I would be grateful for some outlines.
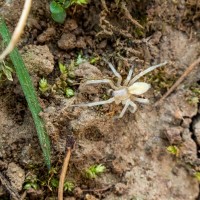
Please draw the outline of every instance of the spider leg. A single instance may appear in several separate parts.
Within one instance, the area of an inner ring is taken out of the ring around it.
[[[132,65],[131,69],[130,69],[128,74],[126,80],[125,80],[123,85],[126,86],[127,86],[129,82],[131,79],[133,72],[134,65],[133,67]]]
[[[100,105],[112,103],[112,102],[116,100],[112,97],[112,98],[109,99],[104,101],[100,101],[89,103],[84,103],[75,105],[71,105],[73,106],[88,107],[90,107]]]
[[[147,104],[149,103],[149,100],[144,98],[140,98],[134,97],[134,101],[136,101],[140,103]]]
[[[107,83],[112,87],[110,88],[116,89],[117,89],[117,88],[111,80],[107,79],[104,79],[100,80],[89,80],[84,83],[87,84],[96,84],[103,83]]]
[[[137,75],[130,81],[128,85],[130,86],[131,85],[140,78],[146,74],[159,67],[163,66],[167,64],[167,62],[165,62],[154,66],[152,66],[141,72]]]
[[[105,59],[103,57],[103,59],[108,65],[114,74],[118,79],[117,84],[117,86],[120,86],[122,81],[122,76],[118,73],[113,65]]]
[[[124,115],[129,105],[129,100],[126,100],[125,105],[120,114],[117,118],[122,118]]]
[[[129,105],[129,110],[131,113],[135,113],[136,109],[137,111],[137,106],[134,102],[130,100],[129,103],[130,107]]]

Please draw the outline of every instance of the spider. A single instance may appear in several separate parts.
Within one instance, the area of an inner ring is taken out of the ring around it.
[[[146,74],[159,67],[163,66],[167,64],[167,62],[162,63],[154,66],[152,66],[141,72],[137,75],[131,79],[133,72],[133,70],[134,66],[132,66],[125,80],[122,85],[122,76],[117,72],[115,68],[111,63],[104,59],[103,59],[108,65],[114,74],[117,78],[117,81],[116,86],[111,80],[107,79],[97,80],[89,80],[84,83],[87,84],[99,84],[103,83],[105,84],[109,84],[112,89],[112,97],[109,99],[104,101],[100,101],[89,103],[85,103],[74,105],[75,106],[81,106],[88,107],[106,104],[111,104],[109,103],[115,102],[117,105],[121,103],[125,106],[124,107],[121,112],[118,118],[122,118],[124,115],[127,109],[132,113],[134,113],[137,109],[137,105],[133,102],[135,101],[141,103],[146,104],[150,103],[148,99],[142,98],[137,97],[137,95],[141,95],[149,90],[151,86],[150,84],[143,82],[136,82],[137,80]]]

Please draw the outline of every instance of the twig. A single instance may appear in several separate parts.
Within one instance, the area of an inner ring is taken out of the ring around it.
[[[71,147],[68,147],[67,153],[65,158],[64,161],[62,168],[62,169],[59,182],[58,195],[58,200],[63,200],[63,191],[64,183],[67,171],[70,158],[71,154]]]
[[[101,0],[101,3],[104,9],[105,10],[107,11],[105,12],[109,12],[108,8],[106,4],[105,0]]]
[[[2,59],[3,61],[5,57],[12,51],[19,40],[22,33],[26,24],[27,19],[30,11],[32,0],[26,0],[24,4],[24,6],[21,16],[17,25],[10,41],[7,47],[2,53],[0,56],[0,62]]]
[[[101,192],[106,191],[114,187],[115,186],[111,185],[104,188],[98,189],[84,189],[81,191],[86,192]]]
[[[1,183],[8,191],[14,200],[20,200],[21,198],[19,194],[17,192],[10,184],[1,172],[0,173],[0,179]]]
[[[163,102],[165,98],[169,96],[179,85],[186,77],[187,76],[191,73],[191,72],[200,62],[200,57],[192,63],[185,71],[181,76],[174,84],[163,96],[160,100],[157,101],[159,102],[156,102],[155,106],[156,104],[156,106]]]

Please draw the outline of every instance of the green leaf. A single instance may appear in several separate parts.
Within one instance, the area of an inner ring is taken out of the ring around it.
[[[58,3],[54,1],[53,0],[50,4],[50,9],[51,13],[56,14],[62,13],[64,10],[62,6]]]
[[[51,16],[54,21],[58,23],[62,23],[60,24],[64,23],[66,16],[66,12],[64,11],[61,13],[52,13]]]
[[[78,56],[75,64],[77,65],[81,65],[79,64],[86,62],[86,59],[83,58],[81,54],[78,55]]]
[[[69,8],[71,5],[71,4],[70,0],[67,0],[63,5],[65,9]]]
[[[76,4],[81,5],[89,3],[88,2],[88,0],[72,0],[71,3],[72,4]]]
[[[174,145],[170,145],[172,146],[168,146],[167,149],[168,152],[178,157],[180,152],[178,147]]]
[[[74,184],[72,182],[66,181],[65,180],[64,187],[64,191],[72,192],[72,191],[74,188]]]
[[[31,186],[33,189],[37,190],[38,188],[38,184],[36,183],[32,183]]]
[[[39,103],[35,89],[32,82],[31,78],[19,52],[18,52],[17,48],[13,48],[15,49],[9,54],[12,61],[18,78],[26,99],[28,103],[28,105],[33,117],[39,140],[44,156],[47,167],[50,169],[51,165],[51,161],[50,156],[51,156],[50,147],[50,140],[45,128],[44,123],[44,122],[41,117],[40,119],[39,113],[43,110],[42,109]],[[11,38],[11,36],[7,27],[4,21],[0,15],[0,34],[2,37],[3,41],[7,44],[8,44]]]
[[[24,185],[24,189],[27,190],[31,188],[32,188],[32,187],[31,183],[28,183]]]
[[[5,65],[2,69],[8,80],[13,81],[12,75],[13,69]]]
[[[196,171],[198,172],[195,172],[194,176],[195,176],[198,181],[200,182],[200,172]]]
[[[59,67],[61,74],[66,74],[67,72],[66,66],[59,62]]]
[[[73,96],[74,96],[74,91],[70,88],[66,88],[66,89],[65,93],[67,98],[69,98]]]
[[[62,5],[61,5],[55,1],[53,1],[50,3],[50,7],[51,15],[54,21],[60,23],[64,23],[66,17],[66,13]]]
[[[104,165],[100,164],[96,166],[95,170],[96,174],[103,173],[106,169],[106,167]]]

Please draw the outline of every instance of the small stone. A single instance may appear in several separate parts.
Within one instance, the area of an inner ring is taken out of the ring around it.
[[[85,195],[85,200],[98,200],[95,196],[88,194]]]
[[[182,133],[183,129],[182,127],[174,127],[172,128],[168,127],[167,129],[166,127],[165,134],[166,136],[170,143],[171,144],[175,144],[173,145],[180,144],[182,142],[181,131]]]

